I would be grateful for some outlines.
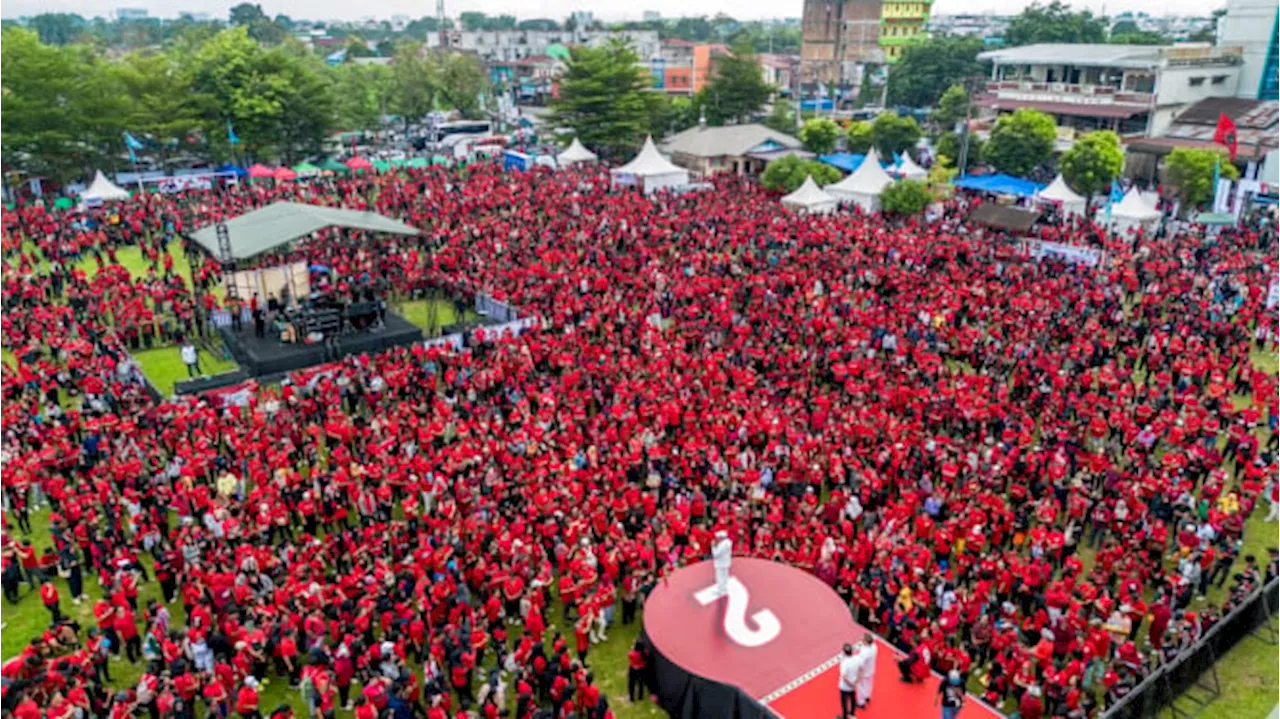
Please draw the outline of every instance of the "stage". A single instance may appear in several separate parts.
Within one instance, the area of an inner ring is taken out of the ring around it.
[[[828,719],[839,716],[838,663],[843,644],[859,642],[868,631],[855,623],[847,606],[832,589],[810,573],[778,563],[750,558],[734,558],[728,596],[716,596],[713,564],[708,560],[678,570],[659,583],[645,602],[642,638],[654,651],[650,688],[667,714],[684,719],[711,717],[730,719]],[[856,716],[895,719],[936,716],[941,712],[935,705],[938,677],[919,685],[899,682],[895,649],[879,639],[872,702]],[[992,719],[1002,716],[971,697],[959,715],[965,719]]]
[[[327,348],[324,343],[306,344],[283,344],[270,330],[264,338],[255,337],[253,322],[244,322],[240,331],[236,332],[229,326],[219,328],[224,343],[246,375],[256,378],[290,372],[357,354],[379,352],[395,346],[406,346],[422,340],[421,329],[389,311],[385,313],[385,327],[375,331],[359,331],[339,336],[336,346]]]

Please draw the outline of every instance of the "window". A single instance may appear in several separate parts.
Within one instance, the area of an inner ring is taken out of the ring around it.
[[[1223,75],[1217,75],[1213,76],[1211,81],[1213,85],[1221,85],[1225,83],[1229,76]]]
[[[1198,87],[1203,85],[1206,78],[1202,76],[1188,78],[1190,79],[1188,80],[1190,87]]]

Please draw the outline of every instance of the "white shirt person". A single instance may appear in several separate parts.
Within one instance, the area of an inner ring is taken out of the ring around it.
[[[732,542],[728,537],[727,531],[720,530],[715,533],[715,540],[712,546],[712,557],[716,580],[716,591],[719,596],[727,595],[732,555]]]

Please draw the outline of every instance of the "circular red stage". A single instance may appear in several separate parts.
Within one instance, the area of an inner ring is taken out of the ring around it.
[[[843,644],[862,637],[847,606],[831,588],[811,574],[783,564],[751,558],[733,558],[728,596],[716,596],[714,565],[708,560],[676,571],[657,585],[644,604],[644,632],[661,665],[669,663],[665,679],[660,665],[655,689],[672,715],[687,715],[690,700],[705,705],[707,690],[716,695],[717,712],[729,710],[723,704],[730,686],[750,700],[735,699],[736,704],[760,704],[830,667]],[[736,711],[732,714],[745,717],[752,712]],[[693,714],[706,716],[705,707]]]

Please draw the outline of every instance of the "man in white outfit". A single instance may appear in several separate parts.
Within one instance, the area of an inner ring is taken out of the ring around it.
[[[877,655],[877,646],[873,634],[866,633],[858,652],[859,667],[857,681],[855,686],[856,692],[857,706],[860,708],[864,707],[870,702],[874,683]]]
[[[857,705],[855,691],[859,673],[860,657],[855,651],[854,646],[846,643],[843,647],[843,651],[839,658],[839,673],[838,686],[840,694],[841,712],[836,719],[850,719],[855,716]]]
[[[716,581],[716,591],[719,596],[727,596],[732,554],[732,543],[725,530],[720,530],[715,533],[715,540],[712,546],[712,555]]]

